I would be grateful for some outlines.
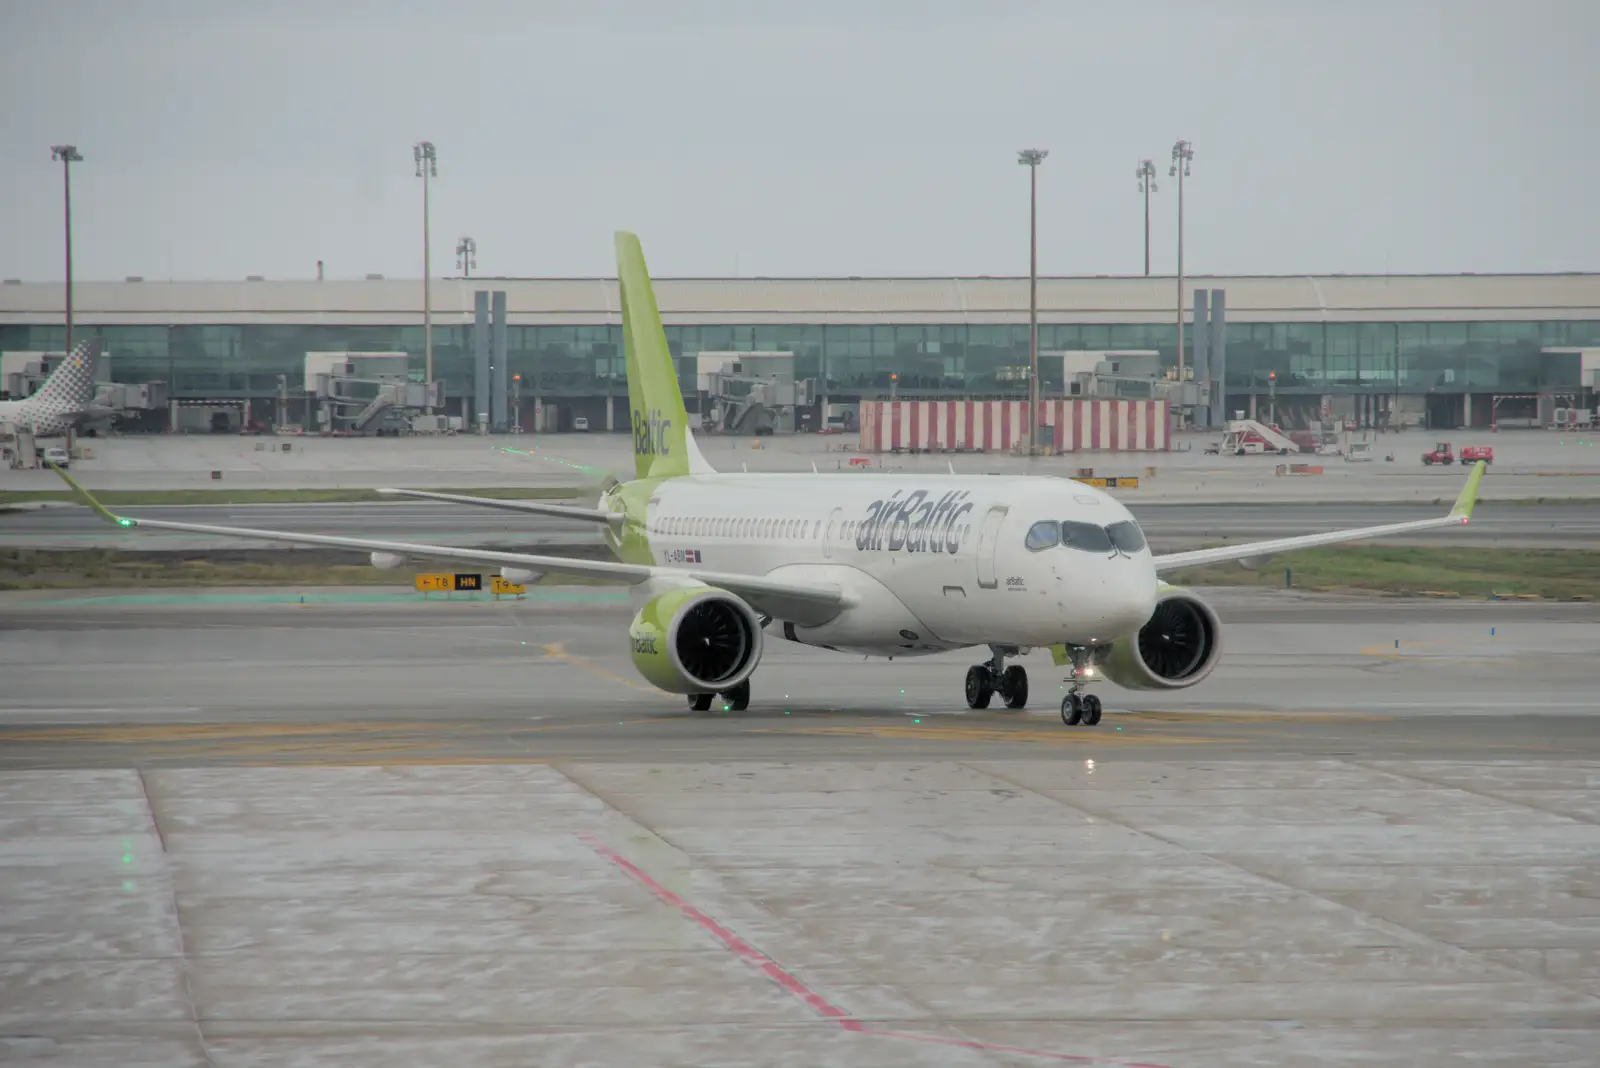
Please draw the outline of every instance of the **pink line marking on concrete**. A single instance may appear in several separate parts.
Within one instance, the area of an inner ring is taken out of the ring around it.
[[[766,976],[784,990],[823,1017],[859,1025],[846,1010],[831,1003],[808,987],[791,973],[736,934],[659,883],[637,866],[590,834],[581,834],[580,839],[599,855],[619,868],[659,899],[708,932],[732,952]]]
[[[731,930],[665,887],[631,861],[605,844],[595,834],[584,832],[576,836],[598,855],[618,868],[664,903],[707,932],[726,948],[817,1014],[849,1032],[875,1037],[964,1048],[977,1051],[1004,1052],[1060,1062],[1109,1065],[1118,1068],[1169,1068],[1161,1065],[1082,1055],[1074,1055],[978,1041],[911,1034],[874,1028],[857,1019],[847,1010],[830,1002],[786,969]]]

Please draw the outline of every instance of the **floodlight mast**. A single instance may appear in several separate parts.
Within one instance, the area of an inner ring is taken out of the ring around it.
[[[72,254],[70,171],[71,163],[83,161],[83,157],[73,144],[52,146],[52,160],[61,162],[63,167],[65,266],[65,339],[64,352],[71,354],[73,342],[73,277]]]
[[[433,366],[431,326],[431,261],[429,185],[429,178],[437,175],[436,150],[432,142],[426,140],[414,144],[414,160],[416,167],[416,175],[423,180],[424,327],[425,369],[425,385],[431,398]],[[428,414],[432,414],[433,407],[430,402],[425,409]]]
[[[1144,275],[1149,278],[1151,266],[1150,235],[1150,194],[1158,189],[1155,180],[1156,171],[1152,159],[1143,159],[1136,170],[1136,177],[1139,182],[1139,191],[1143,194],[1144,210]]]
[[[1028,428],[1029,456],[1037,455],[1037,427],[1039,411],[1038,378],[1037,252],[1037,169],[1049,153],[1047,149],[1029,149],[1018,152],[1018,163],[1030,168],[1030,277],[1029,300],[1029,401]]]
[[[1183,260],[1184,238],[1184,178],[1189,174],[1193,153],[1192,142],[1180,140],[1173,145],[1169,175],[1178,177],[1177,306],[1177,373],[1179,393],[1179,424],[1184,424],[1184,407],[1182,403],[1184,376],[1184,269]]]

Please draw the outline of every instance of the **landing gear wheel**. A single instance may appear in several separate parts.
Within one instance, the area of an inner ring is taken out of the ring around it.
[[[748,708],[751,690],[748,679],[722,695],[728,702],[730,711],[741,712]]]
[[[966,674],[965,693],[968,707],[974,709],[983,709],[988,707],[994,690],[992,673],[986,665],[972,665]]]
[[[707,693],[689,695],[688,700],[689,707],[694,711],[699,712],[709,711],[714,695]]]
[[[1082,720],[1084,712],[1084,701],[1082,697],[1074,692],[1064,697],[1061,706],[1061,717],[1064,724],[1068,726],[1077,726]]]
[[[1013,665],[1005,669],[1000,679],[999,691],[1003,697],[1008,708],[1021,709],[1026,705],[1028,694],[1028,678],[1025,668],[1020,665]]]
[[[1084,712],[1083,723],[1089,726],[1094,726],[1100,724],[1102,713],[1102,706],[1100,698],[1090,693],[1082,698]]]

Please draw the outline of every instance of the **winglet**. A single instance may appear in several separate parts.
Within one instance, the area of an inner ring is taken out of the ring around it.
[[[1480,460],[1475,463],[1474,468],[1449,514],[1450,518],[1459,520],[1464,523],[1468,521],[1476,501],[1478,487],[1486,469],[1485,461]]]
[[[92,509],[101,517],[111,523],[126,528],[137,526],[137,521],[131,518],[116,515],[106,508],[82,487],[64,470],[53,463],[48,463],[49,467],[66,482],[69,487]]]

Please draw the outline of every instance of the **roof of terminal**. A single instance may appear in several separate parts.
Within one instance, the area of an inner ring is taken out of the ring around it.
[[[1229,320],[1260,322],[1600,319],[1600,273],[1504,275],[1379,275],[1188,277],[1185,283],[1187,305],[1196,288],[1224,288]],[[1016,323],[1027,318],[1028,278],[966,277],[962,278],[848,278],[656,279],[655,288],[665,322],[678,324],[759,324]],[[79,282],[74,287],[75,320],[87,324],[408,324],[420,317],[422,298],[420,279],[355,281]],[[506,290],[510,324],[588,325],[619,322],[615,279],[436,278],[431,289],[434,320],[446,324],[472,321],[475,290]],[[1042,321],[1064,323],[1140,323],[1172,320],[1174,277],[1041,277],[1038,302]],[[0,285],[0,323],[54,323],[61,315],[62,285],[58,282]]]

